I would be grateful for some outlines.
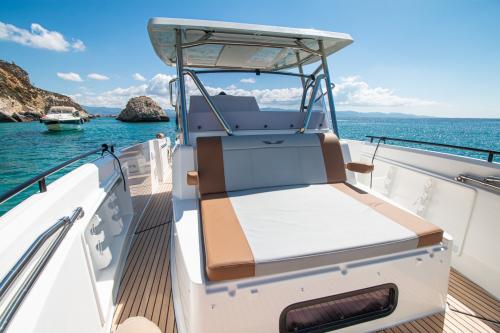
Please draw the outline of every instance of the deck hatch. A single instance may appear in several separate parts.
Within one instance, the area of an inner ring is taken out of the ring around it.
[[[357,324],[387,316],[395,310],[397,304],[398,292],[396,285],[392,284],[386,284],[326,297],[293,304],[287,307],[282,313],[280,317],[280,333],[325,332]]]

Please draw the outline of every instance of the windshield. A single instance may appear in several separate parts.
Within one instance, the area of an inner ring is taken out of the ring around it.
[[[214,106],[233,131],[244,130],[299,130],[305,127],[308,130],[322,130],[331,128],[330,116],[327,110],[323,94],[324,84],[323,80],[313,80],[308,76],[303,79],[299,76],[279,75],[261,73],[257,76],[254,72],[242,73],[224,72],[222,73],[199,73],[198,78],[204,89],[209,96]],[[189,129],[193,131],[213,131],[222,129],[220,122],[195,81],[190,77],[186,75],[186,97]]]

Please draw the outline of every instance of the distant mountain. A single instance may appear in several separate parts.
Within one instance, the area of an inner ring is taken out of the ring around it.
[[[64,95],[44,90],[36,87],[31,84],[28,73],[23,69],[15,64],[0,60],[0,122],[20,122],[36,120],[40,118],[53,106],[67,106],[74,107],[82,117],[88,117],[87,113],[83,110],[81,106],[69,97]]]
[[[123,110],[120,108],[100,107],[90,106],[83,106],[84,109],[89,113],[93,115],[108,116],[116,116]]]
[[[368,112],[348,111],[337,111],[336,113],[338,119],[342,119],[363,118],[431,118],[428,116],[424,116],[411,114],[399,113],[395,112],[391,113],[377,112]]]
[[[423,118],[431,118],[428,116],[424,116],[411,114],[399,113],[395,112],[391,113],[377,112],[370,112],[348,111],[336,111],[337,118],[340,119],[364,118]],[[279,108],[273,108],[265,107],[260,109],[263,111],[294,111],[294,110]]]

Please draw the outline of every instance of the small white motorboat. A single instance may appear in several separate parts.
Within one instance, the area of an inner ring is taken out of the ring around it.
[[[74,107],[60,106],[52,106],[49,110],[45,116],[40,119],[40,122],[46,125],[49,131],[57,131],[78,130],[82,129],[83,119],[79,116],[78,112]]]

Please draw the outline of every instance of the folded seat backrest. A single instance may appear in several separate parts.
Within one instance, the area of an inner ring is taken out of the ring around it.
[[[201,137],[197,138],[197,158],[200,194],[204,194],[288,185],[302,185],[328,183],[340,183],[346,181],[346,176],[340,143],[337,137],[333,134],[322,134],[261,135],[249,136]]]

